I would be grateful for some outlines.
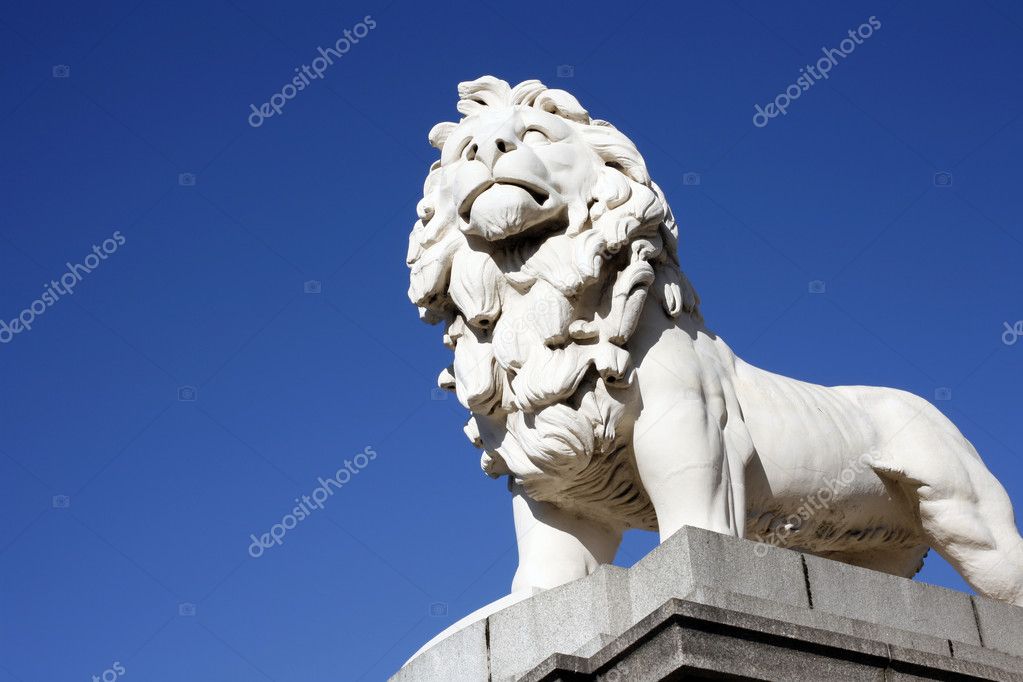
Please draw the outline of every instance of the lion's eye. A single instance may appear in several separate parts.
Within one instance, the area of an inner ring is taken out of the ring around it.
[[[525,131],[522,138],[525,143],[532,146],[547,144],[549,144],[551,141],[547,135],[538,129],[532,128]]]
[[[468,160],[474,160],[477,150],[477,146],[474,142],[473,137],[468,138],[462,142],[458,149],[457,158]]]

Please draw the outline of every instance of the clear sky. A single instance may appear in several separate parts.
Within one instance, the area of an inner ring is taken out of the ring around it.
[[[717,2],[309,2],[124,2],[7,3],[0,14],[0,319],[28,321],[0,334],[0,682],[48,680],[381,680],[446,624],[507,592],[516,561],[507,490],[478,471],[478,455],[460,431],[467,414],[454,399],[432,400],[434,377],[450,361],[438,329],[421,324],[407,299],[406,242],[427,168],[437,154],[425,141],[432,124],[455,117],[456,83],[490,73],[515,83],[532,77],[571,91],[594,116],[610,120],[634,139],[680,220],[682,264],[702,296],[707,323],[751,363],[813,382],[892,385],[928,397],[959,425],[1023,509],[1023,340],[1010,346],[1023,315],[1023,8],[1012,2],[787,3]],[[762,128],[752,117],[873,15],[880,26]],[[250,545],[349,460],[345,484],[268,548]],[[932,554],[920,578],[965,590],[948,565]],[[651,533],[629,534],[618,561],[628,566],[654,545]],[[342,40],[317,78],[297,75]],[[268,118],[253,115],[265,102],[281,110]],[[71,292],[56,291],[71,263]]]

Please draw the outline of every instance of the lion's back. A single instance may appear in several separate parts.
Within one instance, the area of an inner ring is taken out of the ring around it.
[[[877,431],[868,413],[849,390],[857,387],[827,387],[775,374],[741,362],[737,369],[737,392],[743,415],[757,452],[765,467],[786,470],[800,469],[811,472],[828,473],[840,470],[843,465],[867,451],[876,440]]]

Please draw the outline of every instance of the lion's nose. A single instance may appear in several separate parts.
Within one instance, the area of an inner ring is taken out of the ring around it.
[[[505,136],[500,137],[496,137],[491,141],[482,143],[479,147],[474,158],[483,162],[492,170],[497,160],[504,154],[516,149],[517,145],[513,140]]]

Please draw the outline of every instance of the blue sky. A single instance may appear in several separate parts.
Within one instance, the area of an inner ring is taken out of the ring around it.
[[[1022,343],[1003,344],[1004,325],[1023,319],[1023,172],[1023,8],[1006,0],[978,3],[666,3],[467,2],[211,2],[9,3],[0,14],[0,318],[10,321],[117,231],[124,239],[75,284],[0,347],[0,512],[0,681],[112,678],[115,660],[129,680],[380,680],[425,641],[455,619],[506,592],[516,563],[505,484],[485,479],[461,430],[466,414],[454,399],[432,400],[431,387],[450,354],[407,301],[406,242],[425,173],[436,154],[425,141],[432,124],[455,117],[456,83],[490,73],[514,82],[533,77],[572,91],[594,116],[610,120],[634,139],[680,220],[682,263],[701,295],[707,322],[749,362],[808,381],[896,386],[936,400],[971,440],[1023,509]],[[872,15],[882,26],[766,127],[753,126],[752,115]],[[368,15],[376,26],[257,129],[246,117]],[[247,547],[349,459],[352,479],[256,560]],[[965,590],[948,565],[932,554],[920,578]],[[654,545],[652,534],[629,534],[618,561],[628,566]],[[321,281],[321,293],[304,293],[306,280]]]

